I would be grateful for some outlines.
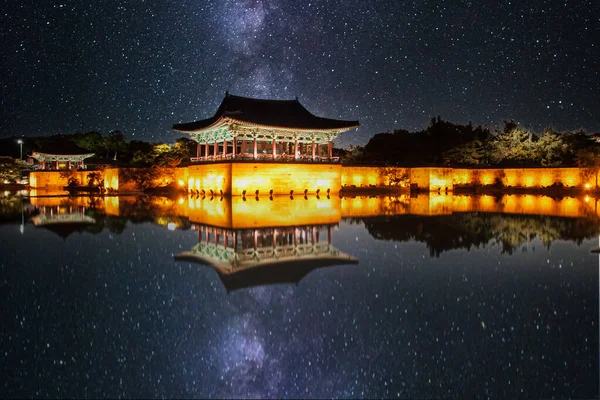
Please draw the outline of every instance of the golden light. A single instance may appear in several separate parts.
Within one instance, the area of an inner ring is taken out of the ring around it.
[[[185,182],[183,180],[179,180],[178,183],[179,186],[184,186]]]
[[[494,183],[494,177],[492,173],[490,172],[488,173],[486,173],[482,174],[481,179],[481,183],[484,185],[490,185]]]
[[[590,189],[591,186],[590,183],[586,183],[585,186],[586,189]]]
[[[553,178],[551,174],[549,173],[543,173],[540,178],[540,182],[541,186],[549,186],[553,184]]]

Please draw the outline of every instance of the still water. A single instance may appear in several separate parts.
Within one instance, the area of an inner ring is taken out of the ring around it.
[[[599,389],[599,259],[594,252],[599,239],[597,200],[591,198],[553,198],[538,196],[430,196],[417,197],[297,198],[132,198],[42,197],[26,199],[0,198],[2,325],[0,342],[2,397],[225,397],[462,398],[471,396],[498,398],[597,398]]]

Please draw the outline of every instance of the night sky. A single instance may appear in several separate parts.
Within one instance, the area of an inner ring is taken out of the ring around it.
[[[256,0],[72,1],[41,0],[6,3],[0,16],[0,40],[2,47],[0,137],[32,136],[95,130],[105,133],[119,129],[130,139],[170,141],[182,136],[169,130],[172,124],[207,118],[214,113],[227,90],[234,95],[281,99],[298,98],[311,112],[320,116],[361,121],[361,128],[341,135],[336,145],[363,144],[376,133],[403,128],[411,130],[424,129],[431,117],[439,115],[452,122],[498,126],[503,119],[513,119],[538,132],[550,124],[559,130],[583,128],[590,132],[600,132],[600,4],[597,0],[459,1],[346,0],[342,1]]]

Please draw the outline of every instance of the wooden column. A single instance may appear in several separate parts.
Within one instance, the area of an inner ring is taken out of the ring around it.
[[[314,161],[315,157],[315,142],[313,138],[312,143],[312,158]]]
[[[298,157],[298,141],[296,138],[294,141],[294,159],[297,159]]]
[[[253,158],[256,159],[257,157],[257,139],[258,138],[254,137],[253,142]]]
[[[331,159],[332,157],[332,141],[328,141],[328,158]]]
[[[208,157],[209,151],[209,143],[207,142],[205,142],[205,147],[204,156],[205,158]]]
[[[218,153],[218,143],[219,142],[215,141],[213,147],[213,155],[216,157]]]
[[[276,147],[276,140],[277,139],[273,138],[272,143],[272,158],[275,159],[276,157],[276,152],[277,154]]]
[[[223,144],[223,148],[222,153],[223,158],[225,158],[227,154],[227,148],[228,144],[227,140],[224,140]]]
[[[197,146],[197,152],[196,157],[200,157],[201,151],[200,143],[198,141]]]
[[[67,164],[67,168],[70,169],[72,168],[72,164],[70,160],[69,160]]]
[[[237,137],[234,137],[233,140],[233,148],[232,155],[233,153],[233,158],[235,158],[237,149]]]

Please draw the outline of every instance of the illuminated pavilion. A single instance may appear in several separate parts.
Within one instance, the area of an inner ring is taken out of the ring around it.
[[[49,146],[33,152],[28,156],[31,164],[35,159],[39,164],[39,169],[44,170],[53,169],[53,170],[77,168],[82,169],[86,168],[84,160],[95,155],[87,150],[67,141],[62,142],[62,143]]]
[[[340,133],[359,126],[359,121],[348,121],[317,117],[307,110],[298,100],[271,100],[250,98],[231,95],[227,92],[221,104],[214,115],[210,118],[194,122],[173,125],[174,130],[188,134],[198,143],[196,156],[190,161],[199,162],[234,160],[247,160],[283,162],[288,161],[296,162],[300,161],[329,163],[338,161],[332,154],[332,142]]]

